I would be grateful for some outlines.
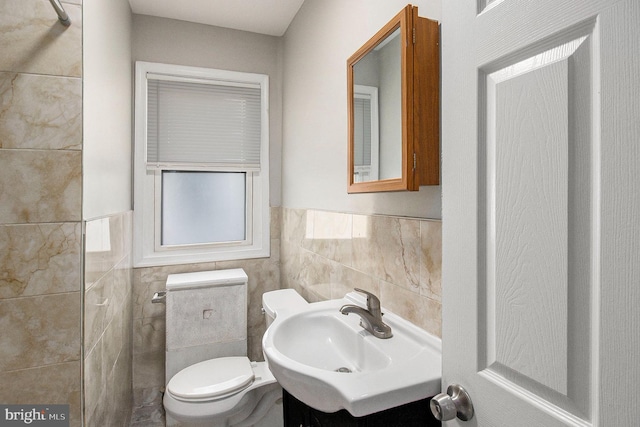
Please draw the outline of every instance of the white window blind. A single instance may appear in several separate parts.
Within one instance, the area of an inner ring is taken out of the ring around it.
[[[259,85],[211,81],[175,80],[162,76],[148,75],[147,146],[147,167],[155,168],[162,164],[208,165],[245,170],[260,170],[261,120],[261,90]]]
[[[371,165],[371,152],[372,148],[371,139],[371,98],[362,96],[354,97],[354,166],[366,166]]]

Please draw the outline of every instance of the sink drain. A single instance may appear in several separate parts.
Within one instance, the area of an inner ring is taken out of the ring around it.
[[[345,373],[352,373],[352,372],[349,368],[345,367],[341,367],[335,370],[336,372]]]

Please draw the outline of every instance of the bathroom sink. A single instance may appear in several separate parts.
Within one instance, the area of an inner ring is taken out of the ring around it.
[[[299,313],[282,322],[278,334],[274,336],[274,346],[281,353],[291,359],[303,365],[323,370],[346,373],[353,372],[371,372],[385,368],[391,363],[391,358],[377,348],[371,340],[366,339],[367,332],[354,331],[351,325],[336,316],[336,310],[332,307],[328,309]]]
[[[383,308],[384,322],[392,327],[393,337],[386,339],[376,338],[360,326],[360,317],[354,314],[343,315],[338,311],[344,304],[355,304],[366,307],[365,300],[359,294],[349,293],[343,298],[309,304],[301,310],[280,313],[264,335],[263,350],[271,371],[282,387],[299,400],[320,411],[333,412],[344,409],[357,417],[366,415],[422,399],[439,393],[441,389],[441,348],[439,339]]]

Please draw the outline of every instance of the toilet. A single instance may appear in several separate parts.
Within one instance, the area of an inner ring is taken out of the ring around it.
[[[241,269],[233,269],[168,275],[166,291],[167,317],[167,343],[166,362],[167,382],[163,400],[168,426],[211,427],[274,427],[283,425],[281,405],[276,405],[282,397],[282,390],[265,362],[251,362],[247,356],[247,274]],[[264,293],[262,300],[267,328],[275,318],[279,310],[296,310],[308,304],[295,290],[286,289]]]

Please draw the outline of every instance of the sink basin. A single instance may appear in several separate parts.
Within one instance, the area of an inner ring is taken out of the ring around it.
[[[370,372],[386,368],[391,362],[391,358],[378,349],[372,341],[366,339],[368,334],[364,330],[356,331],[348,324],[336,316],[335,309],[331,308],[322,310],[314,310],[293,315],[281,324],[278,334],[274,335],[274,345],[282,354],[299,363],[310,367],[324,370],[344,373],[363,372]]]
[[[392,329],[393,337],[386,339],[376,338],[360,326],[360,317],[354,314],[343,315],[338,311],[343,304],[356,304],[365,307],[365,299],[355,293],[348,293],[345,298],[313,303],[298,311],[278,313],[276,318],[265,334],[263,340],[263,350],[271,371],[282,387],[298,399],[316,409],[326,412],[335,412],[344,408],[354,416],[359,417],[422,399],[439,393],[441,389],[441,348],[439,339],[383,308],[384,320]]]

